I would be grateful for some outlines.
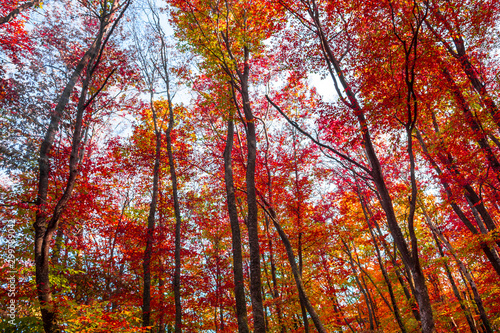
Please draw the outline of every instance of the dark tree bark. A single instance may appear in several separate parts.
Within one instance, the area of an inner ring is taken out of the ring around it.
[[[160,164],[161,142],[161,131],[158,122],[156,109],[155,109],[152,96],[151,95],[150,105],[153,116],[153,120],[155,133],[155,157],[153,171],[153,183],[152,194],[147,222],[146,247],[144,252],[143,261],[143,293],[142,316],[142,327],[150,326],[151,308],[151,271],[150,267],[153,247],[153,239],[155,228],[155,215],[158,198],[159,186],[159,172]]]
[[[248,212],[247,217],[247,221],[249,237],[250,257],[250,270],[251,274],[250,289],[252,298],[254,321],[254,333],[263,333],[266,331],[262,301],[261,286],[260,251],[258,236],[258,213],[255,183],[256,153],[256,133],[255,120],[250,105],[248,89],[249,65],[245,62],[244,71],[240,78],[241,88],[241,93],[247,130],[247,165],[246,176],[247,206]]]
[[[309,333],[309,324],[307,316],[307,312],[306,307],[303,300],[301,299],[300,298],[300,303],[302,315],[304,326],[304,331],[305,333]],[[302,241],[301,243],[302,236],[301,238],[302,234],[303,233],[299,232],[298,254],[299,260],[299,265],[298,265],[300,277],[301,279],[303,278],[302,253]]]
[[[278,320],[279,325],[281,333],[285,333],[286,331],[283,321],[283,316],[279,296],[278,286],[276,272],[276,266],[274,256],[273,242],[272,241],[269,230],[269,219],[267,215],[265,215],[266,229],[267,236],[268,240],[269,254],[269,258],[271,269],[272,288],[270,285],[269,288],[275,303]]]
[[[266,328],[262,296],[261,272],[260,263],[260,248],[258,236],[258,212],[255,181],[256,159],[256,133],[255,118],[252,111],[249,95],[249,81],[250,67],[248,63],[250,55],[248,48],[244,45],[243,50],[244,58],[242,71],[237,66],[233,69],[229,67],[227,63],[221,64],[223,69],[230,78],[230,81],[234,103],[240,114],[240,108],[235,90],[237,90],[241,98],[244,118],[244,124],[246,132],[247,156],[246,174],[245,178],[246,182],[247,206],[247,224],[249,240],[250,256],[250,290],[255,333],[266,333]],[[232,52],[228,36],[221,32],[221,35],[230,58],[234,61],[235,59]]]
[[[299,261],[298,265],[301,279],[303,278],[303,267],[302,244],[302,229],[301,206],[302,198],[298,178],[298,167],[297,158],[296,135],[296,131],[297,130],[293,129],[293,138],[292,142],[293,144],[294,166],[294,178],[295,194],[297,202],[295,209],[297,220],[297,227],[299,231],[298,244],[298,257]],[[300,298],[300,303],[305,333],[309,333],[309,322],[307,316],[307,311],[304,302]]]
[[[492,333],[494,332],[492,328],[483,305],[483,303],[479,293],[476,285],[469,271],[463,263],[459,258],[455,250],[451,244],[446,238],[443,234],[434,224],[429,216],[425,210],[422,205],[422,209],[427,224],[433,233],[446,247],[451,254],[458,266],[461,272],[465,277],[473,293],[473,297],[479,313],[482,322],[486,332],[488,333]]]
[[[247,312],[244,287],[243,261],[242,257],[240,228],[239,225],[234,187],[232,164],[232,159],[231,155],[234,137],[234,124],[232,118],[228,122],[228,131],[224,153],[224,167],[225,173],[224,175],[226,190],[228,210],[230,221],[232,237],[233,270],[234,282],[235,286],[234,289],[236,305],[236,311],[239,333],[248,333],[249,331],[247,320]]]
[[[356,184],[357,186],[356,190],[358,195],[365,218],[377,255],[377,260],[387,286],[391,301],[392,308],[389,306],[393,312],[397,323],[400,328],[402,333],[406,333],[406,329],[403,322],[393,289],[393,287],[388,275],[387,271],[383,263],[380,251],[377,240],[374,233],[373,228],[370,222],[370,218],[368,214],[368,209],[364,199],[361,194],[358,184]]]

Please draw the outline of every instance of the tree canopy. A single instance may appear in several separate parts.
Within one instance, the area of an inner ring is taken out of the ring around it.
[[[0,6],[0,294],[5,305],[0,330],[7,332],[423,332],[495,332],[500,330],[500,80],[500,5],[499,1],[417,0],[348,1],[344,0],[52,0],[48,1],[4,0]]]

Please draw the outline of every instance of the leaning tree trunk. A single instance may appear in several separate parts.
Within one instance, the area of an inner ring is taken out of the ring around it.
[[[153,170],[153,184],[152,195],[149,212],[146,239],[146,246],[143,258],[143,294],[142,317],[142,326],[145,327],[150,326],[151,308],[151,262],[155,224],[155,215],[158,198],[159,186],[160,153],[161,151],[161,133],[158,127],[157,118],[152,99],[151,100],[151,108],[153,116],[153,120],[155,129],[155,158]]]
[[[34,249],[36,284],[38,298],[40,302],[43,326],[46,332],[55,332],[59,331],[56,321],[56,310],[52,300],[49,277],[49,251],[54,232],[57,230],[60,218],[70,198],[75,184],[78,171],[78,165],[83,153],[81,146],[83,119],[83,115],[88,104],[86,98],[90,81],[100,60],[106,43],[129,4],[128,0],[116,19],[113,18],[118,6],[118,0],[114,0],[112,10],[101,13],[99,30],[93,42],[78,63],[58,100],[55,109],[51,114],[50,122],[40,148],[38,190],[36,202],[37,209],[34,226],[35,234],[35,244]],[[61,119],[75,84],[86,67],[86,74],[83,84],[77,109],[77,117],[73,134],[69,165],[69,173],[65,190],[51,213],[47,207],[50,169],[49,157]],[[114,71],[105,80],[103,86],[95,93],[98,94]],[[93,95],[90,101],[97,95]]]

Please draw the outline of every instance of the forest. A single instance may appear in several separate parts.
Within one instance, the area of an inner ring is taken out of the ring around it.
[[[1,0],[0,11],[0,332],[239,332],[405,332],[459,332],[492,333],[500,329],[500,0]]]

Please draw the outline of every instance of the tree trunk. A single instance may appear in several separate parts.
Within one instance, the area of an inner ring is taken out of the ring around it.
[[[307,311],[304,303],[302,299],[300,299],[300,303],[302,315],[304,326],[304,331],[305,333],[309,333],[309,324],[307,316]],[[302,258],[302,246],[301,239],[302,234],[299,230],[299,243],[298,246],[299,266],[299,272],[301,280],[303,278],[302,273],[303,275]],[[301,230],[300,228],[298,229]]]
[[[86,99],[89,83],[99,61],[102,52],[109,37],[129,5],[128,1],[122,9],[118,18],[113,21],[118,4],[116,0],[110,12],[104,11],[101,16],[99,30],[93,42],[78,63],[59,98],[54,111],[51,116],[50,122],[41,145],[39,156],[39,170],[38,189],[36,203],[37,208],[34,226],[35,234],[34,254],[35,264],[36,285],[38,297],[40,303],[43,325],[46,332],[58,332],[55,307],[52,303],[52,293],[50,289],[49,272],[49,250],[53,234],[57,229],[60,218],[71,196],[76,180],[78,169],[78,164],[83,152],[80,146],[83,122],[83,114],[87,106]],[[65,190],[51,214],[48,210],[47,203],[50,170],[49,157],[59,125],[60,121],[75,85],[85,67],[87,67],[87,72],[83,84],[77,109],[77,118],[73,135],[69,166],[69,173]]]
[[[150,326],[151,306],[151,272],[150,267],[152,254],[155,225],[155,215],[157,203],[159,183],[160,154],[161,150],[161,134],[158,127],[156,115],[156,111],[154,110],[154,106],[151,102],[151,107],[154,120],[156,142],[155,149],[155,158],[153,170],[153,184],[152,195],[149,212],[148,219],[146,239],[146,246],[143,258],[143,293],[142,316],[142,326],[145,327]]]
[[[280,328],[281,333],[286,333],[285,327],[283,321],[283,317],[279,298],[279,294],[276,273],[276,267],[274,257],[273,243],[270,235],[269,228],[269,219],[267,215],[265,215],[266,228],[267,238],[268,238],[269,256],[271,271],[272,286],[273,287],[269,286],[272,296],[275,303],[278,319],[278,323]]]
[[[487,333],[493,333],[493,330],[490,324],[485,311],[482,300],[476,286],[474,281],[468,270],[458,256],[450,242],[448,241],[439,229],[435,227],[431,219],[425,210],[422,205],[422,210],[427,224],[431,230],[436,236],[449,250],[460,269],[460,270],[465,277],[470,286],[471,287],[476,305],[485,329]]]
[[[236,311],[239,333],[248,333],[249,331],[247,320],[247,312],[244,285],[243,263],[241,245],[241,237],[237,211],[236,200],[234,190],[234,186],[232,164],[232,159],[231,155],[234,137],[234,124],[232,118],[228,122],[228,131],[224,153],[224,167],[225,171],[224,178],[225,179],[228,211],[230,221],[232,237],[233,270],[234,282],[234,289],[236,305]]]
[[[287,236],[276,219],[276,215],[272,207],[268,207],[269,211],[265,211],[271,219],[286,249],[287,255],[297,287],[300,299],[303,303],[309,313],[316,328],[319,333],[325,333],[327,332],[322,323],[320,319],[309,300],[306,294],[295,258],[291,244]]]
[[[169,162],[169,166],[172,185],[172,190],[174,205],[174,210],[176,222],[175,227],[175,264],[173,284],[175,303],[175,333],[179,333],[182,332],[182,311],[180,289],[180,279],[181,259],[180,255],[181,247],[180,241],[181,237],[181,222],[180,207],[178,197],[178,190],[177,179],[172,148],[171,134],[174,124],[174,115],[169,86],[168,75],[167,78],[167,91],[169,114],[169,124],[166,132],[167,148]]]

